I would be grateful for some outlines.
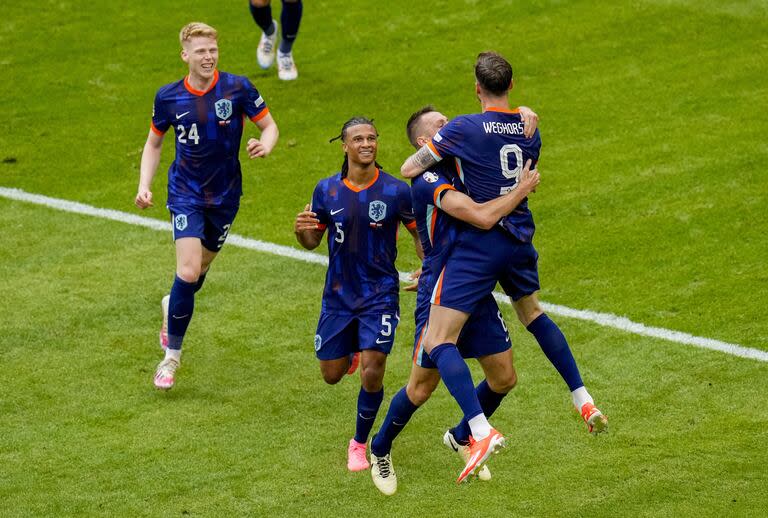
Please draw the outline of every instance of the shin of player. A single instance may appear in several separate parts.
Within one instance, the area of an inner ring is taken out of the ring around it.
[[[171,215],[176,251],[176,272],[170,292],[162,301],[163,325],[160,334],[161,345],[165,350],[165,357],[156,370],[154,384],[159,389],[169,390],[174,384],[180,361],[182,343],[194,311],[195,294],[202,287],[209,267],[224,243],[237,213],[242,192],[241,167],[236,153],[232,156],[231,150],[239,150],[245,117],[251,119],[261,131],[261,139],[249,138],[246,149],[250,158],[268,156],[277,141],[278,130],[261,95],[247,78],[217,71],[218,53],[217,32],[206,24],[195,22],[185,26],[180,32],[181,58],[188,66],[189,74],[183,79],[163,87],[156,93],[150,131],[142,154],[140,178],[135,204],[142,209],[153,206],[151,185],[159,163],[165,134],[172,127],[175,133],[176,155],[169,169],[167,205]]]

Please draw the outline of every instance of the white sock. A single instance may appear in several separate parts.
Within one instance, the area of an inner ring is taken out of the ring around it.
[[[174,359],[177,363],[180,363],[181,351],[181,349],[175,349],[167,348],[165,352],[165,359],[169,359],[170,358]]]
[[[470,428],[472,436],[476,442],[483,439],[490,435],[491,427],[485,415],[482,413],[468,420],[468,424]]]
[[[573,403],[579,413],[583,405],[587,403],[595,404],[592,398],[584,386],[582,386],[571,392],[572,396]]]

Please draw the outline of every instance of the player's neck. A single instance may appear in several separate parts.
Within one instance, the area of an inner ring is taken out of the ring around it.
[[[187,78],[189,85],[194,89],[206,93],[216,79],[216,74],[213,74],[211,77],[207,78],[194,74],[190,72]]]
[[[481,107],[482,111],[484,112],[492,108],[497,109],[505,110],[509,110],[510,108],[508,96],[505,96],[500,97],[496,97],[486,96],[480,97]]]
[[[370,184],[376,174],[377,168],[374,162],[365,166],[351,163],[350,162],[347,176],[347,180],[356,187],[362,188]]]

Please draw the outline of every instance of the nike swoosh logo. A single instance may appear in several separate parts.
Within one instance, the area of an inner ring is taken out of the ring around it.
[[[377,338],[376,340],[376,344],[381,344],[390,342],[392,340],[383,340],[383,341]]]
[[[373,417],[365,417],[361,414],[358,414],[361,419],[366,420],[370,420],[375,418],[375,416]]]
[[[340,208],[342,209],[334,210],[336,211],[332,210],[330,211],[330,215],[332,216],[344,210],[344,208]]]
[[[181,118],[190,113],[190,111],[188,111],[181,114],[176,113],[176,118],[177,120]]]
[[[189,314],[187,314],[180,316],[173,315],[171,316],[175,319],[180,319],[185,318],[189,316]]]

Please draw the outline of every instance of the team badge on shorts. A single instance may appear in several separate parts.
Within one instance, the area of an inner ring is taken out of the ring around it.
[[[182,231],[187,228],[188,224],[187,220],[187,216],[183,214],[180,214],[175,217],[174,222],[175,226],[177,230]]]
[[[384,219],[386,215],[387,205],[381,201],[378,200],[370,202],[369,207],[369,216],[374,222],[378,222]]]
[[[319,334],[314,336],[314,348],[316,352],[320,350],[322,346],[322,338]]]
[[[225,120],[229,118],[232,114],[232,102],[227,99],[220,99],[213,105],[215,106],[216,114],[220,119]]]

